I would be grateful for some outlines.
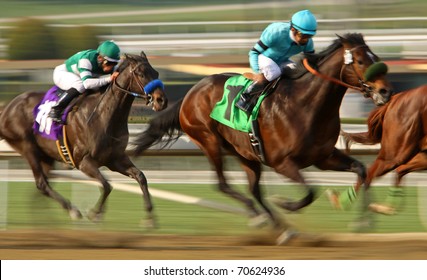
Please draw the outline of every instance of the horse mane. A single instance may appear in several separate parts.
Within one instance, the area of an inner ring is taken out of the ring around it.
[[[352,45],[364,45],[366,44],[363,38],[363,35],[359,33],[348,33],[341,36],[338,35],[337,34],[338,38],[334,40],[332,44],[325,49],[318,53],[306,54],[305,55],[305,56],[310,64],[311,65],[317,65],[321,64],[324,59],[328,57],[334,53],[337,50],[343,46],[342,41],[342,39],[344,39],[349,43]]]
[[[118,71],[120,72],[124,70],[125,68],[129,66],[130,62],[131,61],[135,61],[136,63],[140,62],[146,64],[144,63],[148,63],[148,60],[144,53],[142,51],[141,55],[129,54],[124,54],[124,58],[120,63],[118,66]]]
[[[307,70],[303,64],[303,59],[306,58],[311,66],[318,69],[318,66],[337,50],[343,46],[341,40],[344,39],[348,42],[353,45],[364,45],[365,43],[362,34],[358,33],[348,33],[342,36],[338,36],[338,38],[334,40],[332,44],[325,49],[318,53],[307,53],[303,56],[299,56],[297,60],[294,61],[296,65],[294,70],[289,73],[284,74],[286,78],[294,80],[299,78],[307,72]]]

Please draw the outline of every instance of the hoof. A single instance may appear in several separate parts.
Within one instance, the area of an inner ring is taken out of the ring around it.
[[[387,215],[395,215],[396,213],[396,209],[393,207],[386,205],[375,203],[371,203],[368,207],[369,210],[373,212],[382,214]]]
[[[158,228],[157,223],[156,223],[154,218],[149,218],[145,219],[142,219],[140,225],[142,227],[149,229],[153,229]]]
[[[276,240],[276,245],[285,245],[291,241],[294,238],[298,235],[298,232],[294,229],[287,229],[283,232],[282,232]]]
[[[365,232],[369,232],[373,230],[374,228],[374,223],[372,219],[373,218],[363,218],[349,224],[348,228],[349,227],[351,231],[361,233]]]
[[[261,228],[269,224],[270,220],[270,216],[266,213],[264,213],[257,215],[258,216],[251,217],[248,223],[248,226],[254,228]]]
[[[69,211],[69,215],[72,220],[75,221],[82,219],[83,217],[81,213],[76,207],[72,207]]]
[[[273,195],[269,197],[268,196],[267,200],[272,203],[279,207],[283,208],[283,205],[290,201],[289,200],[285,198],[278,195]]]
[[[99,222],[101,221],[103,217],[103,213],[98,212],[94,210],[90,210],[87,215],[87,217],[90,221],[95,222]]]
[[[339,192],[335,190],[331,189],[327,189],[325,192],[325,193],[333,208],[337,210],[341,210],[342,208],[339,202]]]

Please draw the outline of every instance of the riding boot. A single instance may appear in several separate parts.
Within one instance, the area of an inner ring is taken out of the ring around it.
[[[61,116],[63,111],[68,105],[71,101],[73,99],[80,94],[76,89],[72,88],[64,92],[64,93],[60,98],[56,104],[52,107],[50,112],[49,113],[49,117],[55,122],[59,123],[63,123]]]
[[[253,82],[241,95],[239,100],[236,102],[235,106],[242,110],[246,112],[248,112],[252,111],[253,107],[255,106],[252,92],[262,91],[264,86],[264,84],[256,82]]]

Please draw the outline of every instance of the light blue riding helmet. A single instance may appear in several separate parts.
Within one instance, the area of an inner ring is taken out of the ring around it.
[[[316,34],[317,26],[317,21],[314,15],[308,10],[303,10],[298,12],[297,12],[292,16],[291,23],[292,26],[303,34],[310,35],[312,36]]]

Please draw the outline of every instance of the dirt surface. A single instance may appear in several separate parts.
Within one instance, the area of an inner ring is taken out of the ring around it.
[[[292,259],[297,260],[320,259],[330,260],[349,259],[355,260],[364,259],[404,260],[427,259],[427,237],[425,233],[374,235],[376,234],[344,234],[318,235],[302,234],[295,238],[287,246],[276,246],[274,236],[227,236],[223,237],[201,236],[149,235],[131,233],[115,232],[73,231],[10,230],[0,232],[0,260],[17,259],[56,259],[60,260],[77,259],[119,260],[123,259],[156,260],[164,259],[173,260],[187,259],[198,260],[253,259]]]

